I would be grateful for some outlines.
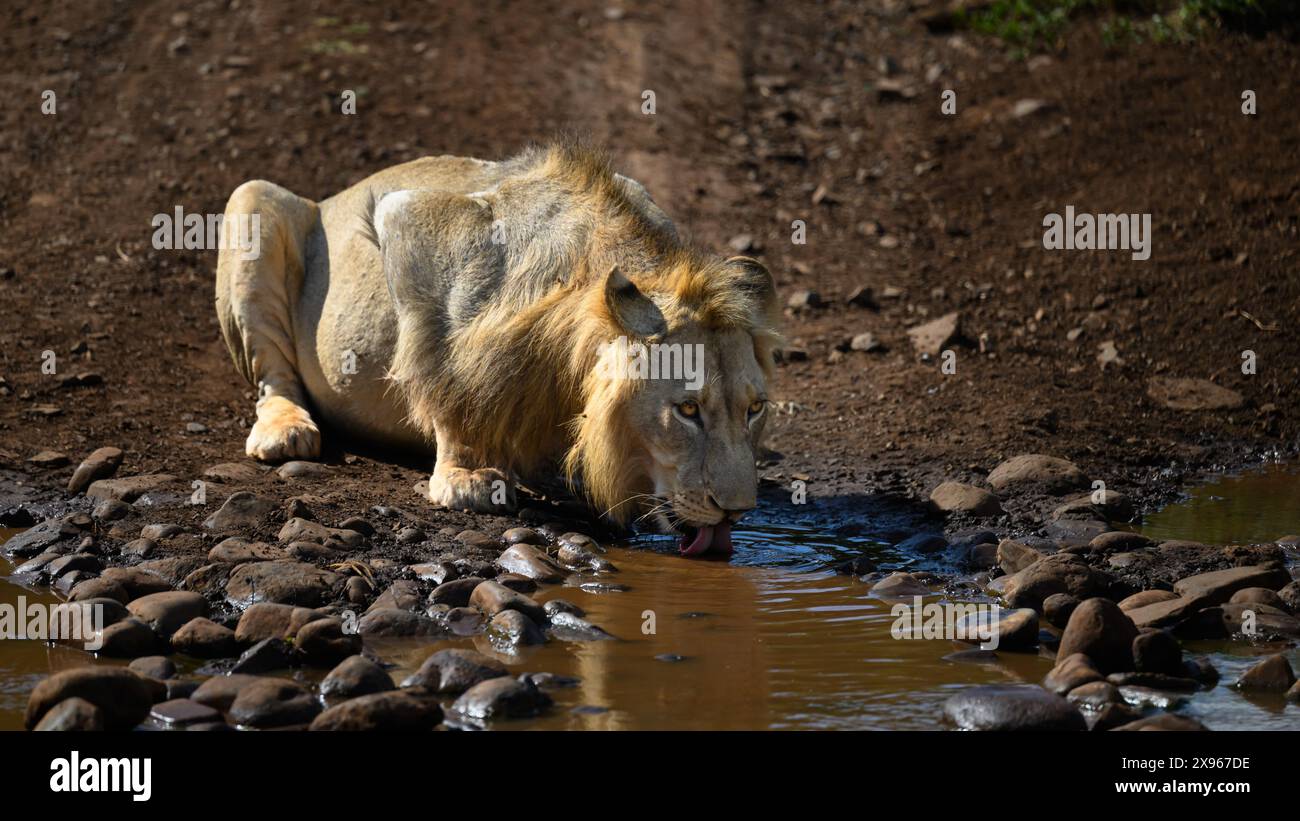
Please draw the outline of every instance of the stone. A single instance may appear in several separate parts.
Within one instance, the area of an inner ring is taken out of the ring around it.
[[[369,606],[369,610],[393,609],[406,610],[414,612],[419,609],[422,603],[422,597],[419,585],[414,580],[397,580]]]
[[[182,626],[194,618],[205,617],[208,612],[208,603],[200,594],[186,591],[168,591],[148,595],[132,600],[126,607],[136,617],[147,624],[163,639],[169,639]]]
[[[979,642],[982,636],[994,636],[989,641],[994,646],[987,648],[1010,651],[1030,649],[1038,645],[1039,623],[1038,613],[1029,608],[1014,610],[981,608],[956,622],[956,637],[964,636],[966,641]]]
[[[176,481],[176,477],[168,474],[151,474],[115,479],[101,479],[91,482],[86,490],[86,497],[101,501],[114,499],[129,503],[135,501],[147,493],[151,493]]]
[[[910,598],[916,596],[925,596],[931,593],[930,589],[912,574],[903,572],[895,572],[874,584],[869,592],[874,595],[884,598]]]
[[[157,542],[149,538],[138,538],[130,542],[123,546],[121,551],[124,556],[137,556],[143,558],[148,558],[154,556],[158,547]]]
[[[205,565],[205,560],[198,556],[169,556],[141,562],[134,568],[143,573],[148,573],[163,579],[168,585],[173,587],[177,585],[192,572]]]
[[[9,538],[3,545],[4,554],[20,558],[29,558],[47,552],[61,553],[66,551],[58,549],[60,542],[81,538],[86,528],[79,525],[72,515],[55,519],[47,519]],[[88,516],[86,525],[90,526]]]
[[[113,447],[103,447],[95,450],[84,460],[80,464],[71,477],[66,489],[69,494],[79,494],[96,481],[110,478],[120,466],[123,459],[123,453],[120,449]]]
[[[1078,598],[1068,593],[1059,593],[1046,597],[1043,602],[1044,617],[1049,624],[1059,629],[1063,630],[1068,623],[1070,617],[1080,602]]]
[[[1295,685],[1297,680],[1294,672],[1286,656],[1281,653],[1267,657],[1253,666],[1245,672],[1235,685],[1236,689],[1260,692],[1271,692],[1284,693]]]
[[[44,450],[28,458],[28,463],[39,469],[51,469],[61,467],[69,464],[70,460],[68,456],[60,452],[49,450]]]
[[[546,637],[534,621],[517,610],[509,609],[498,612],[492,619],[488,626],[488,634],[497,644],[512,647],[545,644]]]
[[[563,613],[571,614],[575,616],[581,617],[586,615],[585,611],[577,605],[563,599],[550,599],[543,606],[544,611],[547,616],[552,619],[558,614]]]
[[[588,641],[613,640],[616,638],[602,628],[579,616],[566,612],[559,611],[552,613],[548,611],[551,619],[550,629],[551,635],[558,639],[566,641]]]
[[[1243,406],[1244,400],[1241,394],[1236,391],[1220,386],[1205,379],[1173,378],[1156,376],[1148,381],[1147,394],[1153,401],[1170,409],[1185,411],[1234,410]]]
[[[1300,582],[1291,582],[1277,591],[1278,596],[1283,604],[1283,609],[1287,610],[1293,615],[1300,616]]]
[[[286,481],[302,479],[313,479],[322,478],[329,475],[329,469],[320,463],[297,460],[286,462],[275,471],[279,478]]]
[[[183,532],[183,528],[173,523],[155,523],[147,525],[141,529],[140,536],[140,540],[148,540],[156,542],[163,541],[175,537]]]
[[[917,354],[933,357],[939,356],[944,349],[958,340],[961,334],[961,316],[959,312],[953,312],[909,329],[907,333]]]
[[[552,699],[530,682],[522,682],[515,678],[501,677],[484,681],[471,687],[454,702],[452,710],[459,715],[477,721],[493,719],[532,717],[539,714],[551,705]]]
[[[173,587],[166,580],[155,574],[142,570],[137,567],[109,567],[102,573],[100,578],[117,583],[125,590],[129,601],[152,594],[170,591]]]
[[[319,691],[322,696],[329,698],[353,698],[365,695],[393,690],[394,684],[389,674],[373,661],[361,655],[354,655],[341,662],[329,672],[320,684]]]
[[[1061,639],[1058,654],[1067,657],[1078,652],[1086,655],[1097,669],[1103,673],[1130,671],[1134,669],[1132,649],[1138,630],[1126,614],[1112,601],[1102,598],[1091,598],[1081,602],[1070,617]]]
[[[1146,537],[1136,533],[1116,530],[1103,533],[1095,537],[1088,545],[1094,551],[1107,553],[1114,552],[1139,550],[1150,546],[1154,543]]]
[[[230,673],[255,675],[288,668],[292,662],[292,647],[282,639],[270,638],[255,644],[243,653],[230,669]]]
[[[1079,707],[1095,711],[1100,710],[1109,704],[1122,703],[1123,699],[1119,689],[1108,681],[1095,681],[1080,686],[1070,691],[1066,696],[1069,701]]]
[[[60,701],[47,711],[33,729],[39,731],[70,732],[68,731],[96,732],[103,731],[105,726],[103,713],[98,706],[85,699],[73,696]]]
[[[442,721],[442,711],[437,702],[419,698],[407,692],[391,691],[365,695],[343,702],[324,711],[312,721],[309,731],[419,732],[431,730]]]
[[[123,667],[89,666],[58,672],[42,680],[30,694],[25,715],[25,726],[30,729],[36,726],[49,710],[62,701],[74,697],[82,699],[98,708],[102,715],[105,728],[109,730],[125,730],[133,728],[148,716],[150,708],[166,689],[160,683],[152,682]]]
[[[1228,601],[1233,604],[1265,604],[1282,610],[1286,610],[1286,604],[1276,592],[1267,588],[1259,587],[1251,587],[1236,591]]]
[[[176,698],[154,705],[150,714],[151,718],[168,725],[180,726],[204,722],[221,721],[221,713],[210,706],[185,698]]]
[[[493,616],[504,610],[517,610],[535,622],[545,622],[545,613],[541,606],[529,597],[511,590],[502,585],[492,581],[485,581],[474,587],[468,603]]]
[[[1253,587],[1262,587],[1271,590],[1280,589],[1291,581],[1290,575],[1280,566],[1243,566],[1194,575],[1180,580],[1174,584],[1174,592],[1185,598],[1202,600],[1207,606],[1228,602],[1237,591]]]
[[[1267,640],[1295,639],[1300,637],[1300,620],[1281,610],[1265,604],[1237,604],[1229,603],[1213,609],[1209,609],[1201,612],[1211,617],[1217,612],[1225,634],[1229,636],[1241,634],[1254,639]],[[1216,637],[1219,633],[1212,631],[1206,638]]]
[[[407,568],[415,578],[424,581],[430,581],[437,585],[456,579],[458,573],[454,565],[448,562],[432,562],[411,565]]]
[[[89,554],[76,553],[51,560],[44,568],[49,577],[53,579],[74,571],[83,571],[97,574],[103,567],[101,560],[97,557]]]
[[[329,601],[335,584],[341,589],[344,582],[343,577],[306,563],[288,560],[242,563],[232,572],[226,587],[227,599],[236,606],[267,602],[314,607]]]
[[[1065,698],[1033,685],[987,685],[967,688],[948,699],[944,705],[944,717],[959,729],[983,731],[1049,731],[1086,730],[1087,726],[1082,714]]]
[[[217,675],[206,680],[189,697],[199,703],[204,704],[224,713],[228,711],[239,693],[246,687],[263,679],[259,676],[239,674]]]
[[[1042,686],[1059,695],[1064,695],[1076,688],[1090,682],[1102,680],[1104,677],[1087,656],[1081,653],[1064,656],[1058,653],[1056,666],[1043,678]]]
[[[1109,585],[1109,577],[1083,563],[1079,557],[1068,553],[1058,553],[1046,556],[1023,570],[1009,577],[1003,588],[1002,596],[1010,606],[1018,608],[1027,607],[1041,611],[1044,601],[1048,596],[1058,593],[1067,593],[1081,599],[1091,598],[1105,593]]]
[[[1167,590],[1147,590],[1130,595],[1119,602],[1120,609],[1126,612],[1154,604],[1175,600],[1179,598],[1178,594]]]
[[[128,665],[128,669],[140,675],[160,680],[170,679],[176,675],[176,668],[174,663],[165,656],[149,656],[137,658]]]
[[[375,528],[369,521],[362,517],[357,516],[353,516],[345,519],[339,523],[339,529],[355,531],[366,537],[372,536],[375,532]]]
[[[507,545],[519,544],[546,545],[545,539],[533,529],[525,527],[517,527],[509,529],[502,534],[502,539]]]
[[[1016,541],[1004,538],[998,545],[996,558],[999,566],[1007,575],[1013,575],[1027,568],[1043,557],[1043,553],[1033,548]]]
[[[1128,616],[1139,629],[1151,627],[1166,627],[1176,625],[1194,614],[1206,605],[1205,600],[1198,598],[1188,598],[1178,597],[1157,602],[1125,611]]]
[[[506,667],[498,661],[476,651],[456,648],[437,651],[427,658],[417,671],[402,682],[402,687],[422,687],[432,692],[442,694],[458,694],[484,681],[508,675]]]
[[[236,484],[255,481],[261,478],[263,471],[260,467],[250,462],[229,462],[211,466],[203,471],[203,477],[221,483]]]
[[[1189,717],[1167,713],[1161,713],[1116,727],[1113,731],[1206,731],[1207,729],[1201,722]]]
[[[215,533],[230,533],[254,530],[279,509],[279,504],[272,500],[247,491],[238,491],[227,497],[220,508],[203,522],[204,528]]]
[[[250,683],[239,690],[228,711],[229,718],[238,724],[261,728],[309,724],[320,712],[320,705],[310,692],[297,683],[285,679],[271,678],[261,678]]]
[[[68,595],[68,601],[80,602],[95,599],[111,599],[122,604],[129,602],[131,598],[121,584],[110,579],[100,576],[93,579],[87,579],[83,582],[77,582],[77,584]]]
[[[1140,633],[1133,641],[1132,648],[1134,668],[1137,672],[1181,676],[1184,669],[1181,645],[1173,635],[1163,630],[1149,629]]]
[[[98,651],[101,655],[114,658],[135,658],[152,654],[160,650],[160,639],[152,627],[135,618],[129,618],[117,622],[104,628],[99,634],[98,639],[101,645]]]
[[[1140,719],[1141,713],[1124,703],[1112,703],[1104,706],[1097,713],[1091,727],[1091,731],[1098,732],[1111,730]]]
[[[357,623],[358,633],[364,636],[412,637],[421,636],[445,636],[448,631],[442,624],[422,614],[396,609],[382,609],[367,612]]]
[[[1002,515],[1004,511],[997,497],[985,489],[953,481],[945,481],[932,490],[928,500],[932,509],[940,513],[956,513],[979,517],[990,517]]]
[[[215,562],[200,567],[184,577],[178,585],[179,589],[194,592],[210,599],[219,599],[224,592],[230,573],[234,570],[234,565],[227,563]]]
[[[312,609],[281,604],[265,602],[252,605],[245,610],[238,621],[235,631],[235,639],[242,644],[251,644],[271,638],[286,640],[292,639],[303,626],[317,619],[326,618],[327,614]]]
[[[239,644],[234,631],[205,617],[197,617],[182,625],[171,637],[172,648],[180,653],[202,659],[226,658],[237,655],[239,651]]]
[[[509,573],[514,573],[544,583],[558,583],[568,576],[568,572],[557,564],[541,550],[528,544],[514,544],[501,553],[496,562],[497,566]]]
[[[997,466],[988,476],[987,481],[998,492],[1024,486],[1040,486],[1049,493],[1064,493],[1087,485],[1087,478],[1077,466],[1066,460],[1042,454],[1025,454],[1010,458]]]
[[[343,632],[343,621],[335,616],[310,622],[302,627],[295,637],[294,644],[295,652],[310,665],[332,665],[360,652],[362,648],[362,637],[358,634],[348,634]]]
[[[97,503],[92,511],[92,518],[104,522],[116,521],[124,518],[132,512],[132,506],[119,500],[111,499]]]
[[[313,521],[297,517],[287,520],[277,535],[278,542],[287,543],[300,541],[318,543],[337,542],[350,549],[358,548],[364,545],[366,537],[358,531],[340,528],[331,528]]]

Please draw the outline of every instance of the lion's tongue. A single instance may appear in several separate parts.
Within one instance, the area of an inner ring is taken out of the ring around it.
[[[694,556],[702,554],[712,549],[725,554],[731,554],[733,550],[730,522],[725,521],[713,526],[704,526],[699,528],[688,544],[684,539],[679,551],[684,556]]]

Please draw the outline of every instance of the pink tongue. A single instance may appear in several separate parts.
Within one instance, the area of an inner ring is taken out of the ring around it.
[[[731,524],[725,520],[717,525],[700,527],[695,536],[688,545],[683,543],[680,550],[682,556],[695,556],[705,553],[711,549],[729,555],[733,552],[733,545],[731,539]]]

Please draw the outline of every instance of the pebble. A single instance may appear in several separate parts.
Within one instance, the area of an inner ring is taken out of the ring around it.
[[[227,658],[238,653],[239,643],[233,630],[204,617],[197,617],[184,624],[171,637],[172,648],[180,653],[202,659]]]
[[[1238,690],[1282,693],[1292,688],[1297,682],[1296,676],[1285,655],[1278,654],[1267,657],[1253,666],[1245,672],[1235,685]]]
[[[1091,598],[1080,603],[1070,618],[1061,639],[1058,655],[1065,657],[1078,653],[1086,655],[1100,672],[1106,673],[1130,671],[1134,669],[1132,649],[1139,632],[1127,615],[1112,601],[1102,598]]]
[[[221,713],[209,706],[184,697],[161,702],[153,707],[150,714],[152,718],[169,725],[185,725],[203,722],[212,722],[221,720]]]
[[[549,612],[551,620],[551,633],[555,638],[566,641],[588,641],[611,640],[616,638],[600,627],[577,615],[562,611]]]
[[[279,505],[271,499],[246,491],[238,491],[228,496],[219,509],[203,522],[203,527],[212,533],[230,533],[254,530],[279,509]]]
[[[96,481],[110,478],[120,466],[123,459],[123,453],[120,449],[112,447],[102,447],[92,452],[77,468],[70,479],[66,489],[69,494],[79,494]]]
[[[252,644],[269,638],[292,639],[303,626],[313,620],[326,617],[324,613],[312,609],[281,604],[265,602],[252,605],[243,612],[235,629],[235,639],[242,644]]]
[[[293,649],[284,639],[264,639],[246,650],[230,669],[230,673],[242,673],[248,675],[255,675],[288,668],[292,659]]]
[[[317,700],[302,686],[286,679],[260,678],[240,688],[228,711],[229,718],[238,724],[261,728],[309,724],[322,710]]]
[[[303,562],[288,560],[242,563],[232,572],[226,587],[226,598],[236,606],[264,602],[314,607],[324,603],[332,598],[331,592],[336,584],[341,591],[344,581],[343,577]]]
[[[1081,653],[1066,656],[1058,654],[1057,663],[1042,681],[1042,686],[1050,691],[1059,695],[1064,695],[1074,689],[1090,682],[1102,680],[1104,677],[1087,656]]]
[[[959,729],[986,731],[1051,731],[1086,730],[1086,722],[1077,708],[1063,697],[1033,685],[988,685],[967,688],[948,699],[944,705],[944,717]]]
[[[395,685],[388,673],[372,660],[361,655],[353,655],[340,663],[328,673],[319,686],[319,691],[322,696],[332,698],[353,698],[365,695],[393,690]]]
[[[33,729],[37,731],[46,731],[65,732],[72,731],[97,732],[105,729],[103,712],[94,704],[82,698],[74,696],[61,701],[49,709]]]
[[[910,598],[914,596],[925,596],[931,593],[928,587],[910,573],[896,571],[873,585],[869,592],[877,596],[891,598]]]
[[[558,614],[565,613],[580,617],[587,615],[581,607],[566,600],[557,598],[548,600],[543,606],[544,612],[547,616],[553,619]]]
[[[1043,613],[1047,622],[1058,629],[1064,630],[1071,616],[1079,604],[1079,599],[1067,593],[1058,593],[1047,597],[1043,603]]]
[[[520,575],[544,583],[558,583],[568,576],[568,572],[556,563],[542,551],[528,544],[514,544],[501,553],[495,564],[506,572]]]
[[[231,674],[215,676],[204,681],[190,696],[193,700],[211,707],[222,712],[227,712],[230,708],[238,694],[246,687],[263,679],[253,675]]]
[[[455,713],[476,720],[531,717],[539,714],[552,704],[551,698],[530,682],[526,683],[514,678],[499,677],[474,685],[456,700],[452,708]]]
[[[336,664],[342,660],[361,652],[363,640],[359,634],[351,634],[343,633],[343,621],[335,616],[310,622],[299,629],[294,640],[294,649],[297,655],[309,664],[321,666]]]
[[[535,622],[545,622],[545,612],[539,604],[528,596],[521,594],[493,581],[484,581],[474,587],[469,599],[469,604],[479,608],[489,615],[494,616],[504,610],[517,610]]]
[[[381,609],[367,612],[357,623],[358,634],[369,636],[412,637],[417,636],[445,636],[448,631],[443,625],[425,615],[397,609]]]
[[[137,658],[128,665],[128,669],[144,676],[160,680],[170,679],[176,675],[176,666],[171,660],[164,656],[149,656]]]
[[[431,730],[442,721],[442,711],[437,702],[420,698],[407,692],[393,691],[368,694],[349,700],[325,710],[312,721],[309,731],[359,731],[418,732]]]
[[[1039,486],[1049,493],[1062,493],[1087,486],[1087,478],[1079,468],[1067,460],[1041,454],[1025,454],[1010,458],[997,466],[987,477],[987,481],[994,490],[999,492],[1023,486]]]
[[[514,647],[545,644],[546,639],[544,633],[532,619],[517,610],[512,609],[499,611],[492,619],[488,626],[488,632],[494,643],[508,647]]]
[[[525,527],[516,527],[505,531],[502,535],[502,540],[508,545],[520,544],[541,545],[545,545],[545,539],[533,529]]]
[[[163,639],[169,639],[182,626],[193,619],[206,616],[208,612],[208,603],[200,594],[186,591],[167,591],[147,595],[132,600],[127,606],[128,611],[137,618],[147,624]]]
[[[164,686],[158,682],[152,682],[125,668],[107,667],[80,667],[53,674],[40,682],[29,696],[24,725],[29,729],[35,727],[50,709],[66,699],[77,697],[97,707],[102,715],[105,728],[109,730],[125,730],[133,728],[146,718],[152,705],[166,692]]]
[[[965,514],[977,517],[992,517],[1002,515],[1003,511],[1000,503],[995,495],[982,488],[953,481],[945,481],[936,487],[929,496],[930,505],[936,512]]]
[[[476,651],[454,648],[437,651],[427,658],[417,671],[402,681],[402,687],[423,687],[435,693],[446,694],[460,693],[482,682],[508,675],[505,666],[498,661]]]
[[[276,471],[277,476],[283,480],[289,481],[301,479],[313,479],[325,477],[330,473],[329,469],[323,465],[315,462],[297,460],[284,463]]]
[[[97,652],[107,657],[120,658],[134,658],[148,655],[158,652],[161,648],[158,636],[150,626],[135,618],[128,618],[108,626],[99,635],[100,647]]]

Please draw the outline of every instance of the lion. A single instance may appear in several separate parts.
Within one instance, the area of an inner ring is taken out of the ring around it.
[[[515,483],[554,468],[611,520],[625,524],[634,516],[680,536],[682,553],[731,552],[731,525],[757,504],[756,454],[770,406],[766,387],[780,341],[775,283],[767,268],[753,258],[713,256],[686,243],[640,183],[614,172],[606,154],[581,143],[554,142],[499,162],[449,156],[424,158],[388,168],[319,203],[260,179],[243,183],[231,194],[224,217],[258,225],[259,254],[222,249],[217,265],[216,306],[223,335],[238,371],[257,389],[256,418],[247,439],[246,454],[264,462],[319,458],[322,426],[381,447],[434,457],[428,497],[446,508],[502,513],[516,509]],[[653,370],[651,379],[629,367],[630,352],[697,352],[704,377],[693,381],[674,367]]]

